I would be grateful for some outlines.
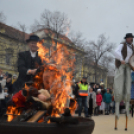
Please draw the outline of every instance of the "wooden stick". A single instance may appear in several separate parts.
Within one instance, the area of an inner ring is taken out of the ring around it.
[[[117,116],[115,116],[115,130],[117,130]]]
[[[127,126],[128,118],[126,114],[126,124],[125,131],[127,131]]]
[[[37,122],[42,116],[43,118],[43,114],[44,115],[46,111],[40,111],[42,110],[39,111],[28,120],[27,122],[34,123],[32,122]]]

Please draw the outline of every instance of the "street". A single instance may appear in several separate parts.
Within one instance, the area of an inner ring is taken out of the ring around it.
[[[133,130],[134,126],[134,118],[130,117],[130,119],[128,121],[128,131],[123,130],[125,129],[125,115],[120,115],[120,118],[118,122],[118,130],[114,130],[115,116],[113,115],[107,115],[109,116],[103,115],[99,115],[101,116],[93,116],[92,118],[95,122],[95,130],[94,128],[93,134],[127,134],[125,133],[130,134],[134,134]]]

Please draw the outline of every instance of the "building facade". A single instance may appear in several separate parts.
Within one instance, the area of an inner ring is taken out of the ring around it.
[[[3,72],[8,72],[12,74],[16,74],[18,73],[17,70],[17,66],[18,52],[20,52],[28,49],[28,48],[25,42],[25,38],[28,37],[28,34],[22,32],[10,26],[8,26],[2,23],[0,23],[0,70],[1,68]]]
[[[2,71],[4,72],[8,72],[12,74],[18,74],[17,68],[17,64],[18,54],[19,52],[28,50],[28,47],[25,41],[29,36],[29,34],[22,32],[10,26],[8,26],[2,23],[0,23],[0,69],[4,70]],[[74,69],[74,74],[73,74],[75,81],[80,81],[84,75],[85,76],[88,77],[88,82],[95,82],[94,67],[91,63],[91,61],[85,60],[85,54],[84,50],[82,50],[76,47],[75,44],[72,43],[70,39],[63,35],[55,33],[52,31],[48,29],[43,29],[34,33],[32,33],[37,35],[42,39],[44,39],[44,41],[43,45],[49,49],[48,53],[45,55],[49,57],[51,54],[53,50],[51,50],[51,46],[59,43],[66,46],[68,50],[69,51],[73,54],[71,55],[75,55],[75,60],[76,58]],[[97,67],[97,73],[96,82],[99,83],[102,81],[104,82],[107,87],[107,75],[106,70],[101,67]]]

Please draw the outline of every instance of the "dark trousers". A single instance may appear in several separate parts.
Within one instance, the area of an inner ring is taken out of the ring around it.
[[[99,110],[100,106],[97,106],[94,111],[94,115],[99,115]]]
[[[79,97],[78,98],[78,113],[80,117],[81,115],[82,109],[84,106],[84,112],[86,117],[88,114],[88,110],[87,101],[87,97],[85,96],[81,96]]]
[[[110,112],[110,103],[105,103],[105,110],[108,112]]]
[[[2,116],[6,111],[6,103],[5,99],[1,100],[0,101],[0,116]]]

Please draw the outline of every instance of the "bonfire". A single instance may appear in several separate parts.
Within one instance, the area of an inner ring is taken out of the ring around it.
[[[63,114],[64,114],[65,109],[69,109],[72,116],[74,114],[76,107],[76,102],[73,97],[73,102],[74,103],[70,105],[69,100],[72,99],[71,97],[72,91],[71,87],[72,83],[74,67],[75,59],[75,55],[68,51],[67,47],[59,43],[55,44],[55,43],[53,40],[52,43],[53,43],[51,49],[50,47],[51,52],[51,56],[46,56],[46,55],[49,51],[43,44],[44,40],[43,40],[38,43],[38,54],[40,57],[42,61],[43,65],[42,66],[38,66],[37,64],[37,73],[33,79],[34,83],[34,87],[40,90],[41,86],[42,86],[50,92],[51,98],[52,107],[51,116],[58,117],[59,117]],[[13,120],[17,115],[20,115],[20,112],[17,107],[10,106],[7,110],[8,119],[7,119],[9,122]],[[28,88],[26,84],[25,87],[26,90]],[[56,48],[55,50],[55,46],[56,44]]]

